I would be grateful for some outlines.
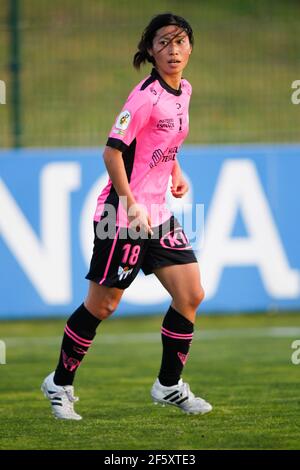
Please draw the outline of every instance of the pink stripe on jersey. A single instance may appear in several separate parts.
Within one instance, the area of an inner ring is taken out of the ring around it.
[[[81,337],[76,334],[66,325],[64,332],[72,339],[76,342],[82,346],[88,347],[92,344],[92,340],[87,340]]]
[[[176,339],[178,339],[189,340],[193,338],[193,333],[191,334],[181,334],[174,332],[168,330],[163,327],[161,329],[161,333],[166,336]]]
[[[103,278],[102,279],[99,284],[101,285],[105,280],[107,276],[108,271],[110,266],[113,254],[116,244],[120,230],[120,228],[119,226],[115,236],[114,241],[112,245],[108,260],[106,266]]]

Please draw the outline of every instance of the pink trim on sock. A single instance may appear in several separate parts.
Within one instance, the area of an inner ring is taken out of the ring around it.
[[[88,351],[81,348],[77,346],[73,346],[73,350],[79,354],[85,355]]]
[[[192,339],[193,337],[193,333],[191,334],[181,334],[173,332],[168,330],[163,327],[161,329],[161,333],[166,336],[177,339],[181,339],[185,340]]]
[[[120,228],[119,226],[115,236],[114,241],[112,245],[108,260],[105,269],[104,274],[102,280],[98,283],[101,285],[105,280],[107,276],[108,271],[110,266],[113,254],[116,244],[120,230]]]
[[[87,340],[83,338],[80,337],[76,334],[66,325],[64,330],[67,335],[76,342],[82,346],[88,347],[92,344],[92,340]]]

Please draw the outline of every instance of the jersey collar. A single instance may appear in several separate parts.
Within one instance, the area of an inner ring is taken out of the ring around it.
[[[177,90],[173,88],[165,82],[158,72],[154,67],[151,72],[151,76],[159,81],[160,85],[167,91],[172,94],[176,96],[180,96],[182,94],[181,83],[179,89]]]

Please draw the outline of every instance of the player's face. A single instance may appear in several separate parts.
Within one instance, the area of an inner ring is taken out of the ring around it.
[[[188,62],[192,49],[187,33],[181,28],[175,25],[170,25],[158,29],[154,38],[152,48],[149,52],[155,60],[156,68],[165,74],[170,75],[178,74],[182,73]]]

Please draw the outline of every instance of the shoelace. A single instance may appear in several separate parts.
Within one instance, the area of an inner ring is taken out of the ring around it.
[[[203,399],[199,397],[195,397],[194,393],[190,390],[190,387],[188,383],[183,383],[181,388],[184,390],[181,392],[183,396],[187,396],[188,398],[188,400],[198,400],[196,401],[202,404],[206,404],[206,401]]]
[[[64,388],[64,389],[69,401],[72,403],[79,401],[79,397],[75,397],[73,393],[73,387],[71,388]]]
[[[183,383],[181,387],[181,392],[182,396],[187,396],[189,400],[190,399],[194,399],[195,397],[193,393],[194,392],[191,392],[190,388],[188,383]]]
[[[189,394],[190,392],[189,398],[193,398],[192,399],[197,401],[199,403],[203,405],[207,405],[207,402],[203,399],[199,397],[195,397],[194,393],[190,391],[190,388],[189,390]]]
[[[73,389],[71,389],[64,387],[63,391],[60,390],[55,393],[51,394],[51,399],[58,398],[64,398],[66,395],[69,402],[72,403],[79,401],[79,397],[75,397],[73,394]]]

